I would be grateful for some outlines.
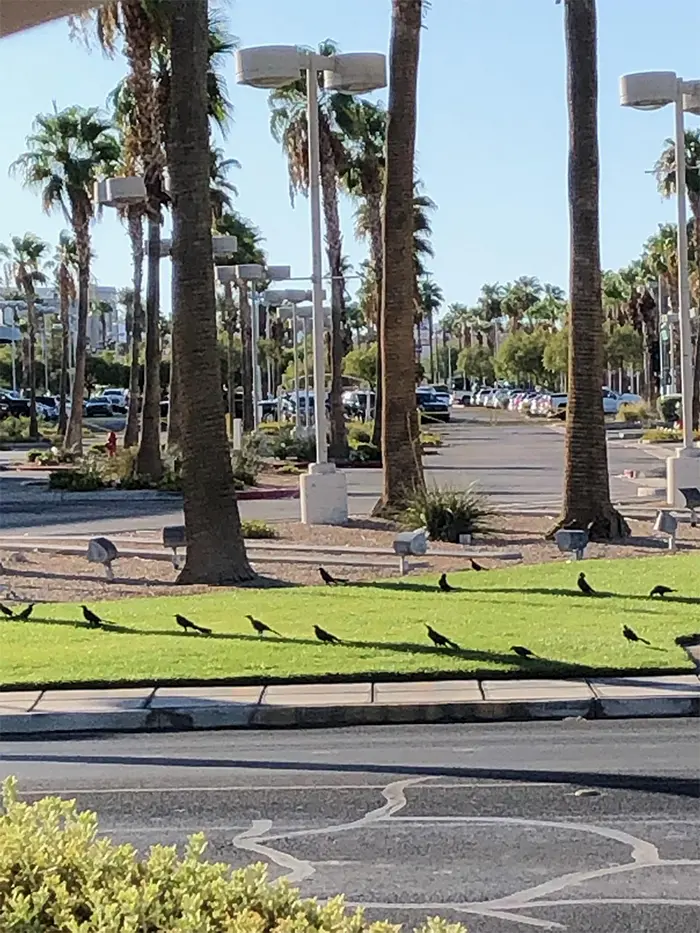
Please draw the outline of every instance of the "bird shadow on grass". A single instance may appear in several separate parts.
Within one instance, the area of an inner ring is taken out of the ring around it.
[[[420,643],[387,641],[343,640],[338,646],[323,646],[325,650],[340,652],[344,649],[374,650],[435,657],[444,656],[464,661],[513,666],[519,670],[542,674],[550,673],[558,675],[585,676],[595,673],[595,667],[540,657],[520,658],[515,654],[468,648],[446,649]],[[133,628],[109,623],[99,630],[100,634],[138,635],[160,637],[199,639],[210,641],[232,641],[259,644],[263,642],[269,644],[320,647],[321,643],[315,638],[299,638],[270,635],[263,639],[256,635],[230,632],[203,634],[181,632],[176,630]],[[64,626],[90,630],[97,634],[98,630],[79,620],[36,618],[25,624],[42,624]]]

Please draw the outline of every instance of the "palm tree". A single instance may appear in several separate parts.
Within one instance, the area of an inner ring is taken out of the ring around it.
[[[694,129],[685,131],[686,186],[693,217],[694,233],[693,239],[696,244],[700,244],[700,130]],[[676,147],[673,139],[667,139],[664,150],[655,166],[655,171],[659,190],[666,199],[676,193]],[[693,427],[698,428],[700,420],[700,339],[696,339],[694,353],[693,406]],[[700,280],[700,249],[696,249],[696,272]],[[700,304],[700,293],[696,298]]]
[[[319,101],[319,134],[322,196],[326,233],[326,243],[331,281],[331,326],[330,457],[340,459],[347,454],[347,443],[344,410],[342,402],[342,375],[344,316],[344,291],[342,240],[338,199],[338,178],[342,173],[346,156],[334,114],[344,106],[343,95],[328,95],[321,86]],[[271,112],[271,132],[276,141],[281,144],[287,158],[291,197],[298,193],[307,194],[309,183],[307,136],[306,89],[305,80],[301,78],[291,84],[272,91],[269,97]],[[319,54],[326,56],[335,54],[338,50],[333,41],[327,40],[319,45]]]
[[[436,381],[435,368],[434,341],[434,316],[441,306],[444,300],[444,295],[438,283],[434,281],[430,275],[425,275],[419,283],[419,296],[421,315],[422,319],[426,319],[428,324],[430,380],[432,384]]]
[[[67,401],[69,390],[70,346],[70,307],[75,301],[77,293],[75,276],[78,268],[77,242],[74,236],[64,230],[60,234],[53,261],[56,282],[59,294],[61,331],[61,360],[59,394],[59,409],[58,432],[61,437],[65,436],[68,421],[67,410]]]
[[[28,368],[30,399],[30,418],[29,431],[30,439],[36,439],[38,435],[38,427],[36,401],[36,333],[37,329],[36,308],[37,299],[35,285],[46,283],[46,276],[42,269],[49,245],[30,232],[21,237],[12,236],[10,247],[0,243],[0,256],[8,260],[17,289],[22,293],[27,307],[28,341]]]
[[[216,313],[211,236],[211,208],[208,200],[210,159],[207,114],[207,0],[171,0],[171,55],[170,120],[167,149],[173,196],[173,270],[174,354],[178,356],[181,397],[180,427],[182,438],[184,514],[188,541],[186,564],[179,577],[181,583],[233,584],[248,580],[254,576],[247,560],[234,488],[231,459],[225,429],[216,326]]]
[[[566,433],[565,476],[563,509],[558,526],[587,529],[592,539],[607,540],[628,536],[630,530],[623,518],[611,505],[605,427],[601,396],[604,353],[600,250],[599,201],[597,23],[595,0],[565,0],[565,28],[568,74],[568,99],[570,142],[569,163],[569,195],[571,234],[569,385]]]
[[[415,351],[413,333],[413,311],[415,301],[414,224],[414,171],[417,83],[422,11],[422,0],[392,0],[392,22],[384,210],[384,272],[382,306],[382,341],[381,346],[383,386],[382,419],[383,495],[377,511],[388,514],[402,507],[410,494],[424,483],[415,395]]]
[[[542,294],[542,286],[536,277],[522,276],[514,282],[507,285],[501,301],[501,307],[503,314],[509,319],[509,329],[511,333],[518,329],[526,319],[530,310],[540,301]]]
[[[76,450],[82,449],[82,424],[85,381],[91,250],[90,224],[93,217],[93,191],[95,182],[100,178],[112,174],[119,159],[119,144],[111,129],[111,124],[100,116],[97,108],[85,109],[75,106],[36,116],[34,131],[27,139],[27,151],[14,162],[10,170],[20,173],[26,186],[41,190],[44,210],[48,212],[58,208],[71,224],[76,241],[78,265],[78,314],[75,353],[75,370],[70,414],[64,444]]]
[[[210,197],[213,223],[217,221],[226,210],[231,210],[233,202],[232,198],[238,194],[237,188],[228,179],[228,175],[231,168],[240,168],[240,163],[234,159],[225,159],[223,149],[213,146],[210,150]]]

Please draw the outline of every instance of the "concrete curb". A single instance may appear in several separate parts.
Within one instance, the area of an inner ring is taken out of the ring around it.
[[[59,733],[172,732],[229,729],[307,728],[394,724],[457,723],[478,723],[559,720],[571,718],[593,720],[600,719],[700,717],[700,681],[697,690],[680,690],[681,695],[666,695],[614,697],[598,696],[594,682],[589,685],[590,698],[442,701],[438,699],[414,703],[342,702],[325,704],[265,705],[260,702],[212,702],[193,705],[173,697],[168,705],[149,706],[150,698],[142,708],[93,710],[18,712],[0,716],[0,734],[3,738],[25,736],[42,736]]]

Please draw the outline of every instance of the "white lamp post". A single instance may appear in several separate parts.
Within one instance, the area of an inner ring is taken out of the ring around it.
[[[312,301],[312,292],[299,289],[287,289],[273,292],[269,291],[265,293],[265,297],[268,302],[278,304],[280,317],[290,317],[292,329],[294,402],[295,431],[298,435],[300,425],[299,389],[298,370],[298,356],[297,352],[298,336],[297,305],[303,302]]]
[[[667,500],[669,505],[682,506],[686,503],[678,489],[686,487],[700,487],[700,452],[694,445],[692,412],[693,378],[687,228],[687,201],[684,108],[696,113],[700,107],[700,81],[684,81],[674,72],[643,72],[623,76],[620,80],[620,105],[642,110],[656,110],[673,103],[675,110],[676,196],[677,194],[679,326],[680,333],[683,446],[676,450],[676,456],[667,459]]]
[[[324,333],[322,307],[322,237],[320,195],[320,161],[318,111],[318,73],[323,71],[325,87],[336,91],[363,93],[386,86],[386,60],[384,54],[360,53],[324,56],[292,46],[270,46],[244,49],[237,51],[237,83],[267,89],[281,87],[298,80],[301,71],[306,73],[309,171],[309,196],[311,217],[314,372],[314,381],[316,396],[325,389]],[[325,405],[316,405],[316,464],[309,467],[309,474],[300,480],[302,521],[311,524],[340,524],[348,520],[347,485],[344,475],[335,473],[335,464],[328,464]]]

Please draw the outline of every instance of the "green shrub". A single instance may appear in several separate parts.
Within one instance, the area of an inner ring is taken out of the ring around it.
[[[421,444],[425,447],[438,447],[442,446],[442,440],[440,436],[434,433],[426,432],[421,432],[420,438]]]
[[[276,472],[281,475],[300,475],[305,471],[296,465],[291,463],[285,463],[276,467]]]
[[[260,520],[243,520],[241,523],[243,537],[247,539],[274,539],[279,537],[278,531],[264,521]]]
[[[71,451],[64,451],[56,447],[52,447],[47,450],[35,449],[29,451],[26,458],[29,462],[47,466],[54,466],[62,464],[72,464],[76,462],[77,458],[75,454]]]
[[[372,443],[358,443],[355,447],[351,448],[349,454],[349,458],[351,462],[372,462],[381,461],[381,449]]]
[[[27,458],[28,462],[33,463],[38,461],[41,456],[46,452],[40,449],[30,449],[27,454]]]
[[[84,469],[51,472],[49,476],[49,488],[69,492],[90,492],[105,488],[105,482],[96,470]]]
[[[673,395],[667,395],[659,398],[657,404],[660,416],[667,423],[672,423],[680,418],[681,397],[678,393]]]
[[[29,440],[29,418],[10,416],[0,421],[0,442],[17,442]]]
[[[98,836],[98,819],[92,811],[77,812],[76,801],[49,796],[28,804],[17,800],[16,778],[8,778],[3,785],[3,812],[0,816],[0,929],[5,933],[169,933],[327,933],[400,933],[400,926],[382,922],[368,923],[361,909],[349,912],[341,895],[320,904],[314,899],[304,899],[285,880],[269,883],[265,865],[259,864],[233,871],[228,864],[204,861],[207,842],[202,834],[191,835],[181,858],[175,846],[154,845],[142,859],[131,844],[116,844],[107,837]],[[433,917],[416,933],[465,933],[464,927]]]
[[[681,443],[683,438],[682,432],[680,429],[660,427],[647,430],[642,436],[642,440],[651,443],[661,443],[668,442]],[[695,431],[693,436],[696,441],[700,440],[700,431]]]
[[[251,433],[243,436],[241,450],[232,452],[232,461],[234,478],[240,486],[255,486],[262,466],[262,449],[266,442],[262,435]]]
[[[352,422],[347,427],[347,432],[348,442],[353,446],[358,443],[367,443],[371,442],[373,430],[372,426],[372,422],[360,423]]]
[[[271,448],[271,454],[278,459],[290,459],[305,462],[313,462],[316,457],[316,450],[315,437],[311,435],[307,437],[295,436],[293,427],[282,427],[277,435],[272,441]]]
[[[488,531],[488,523],[493,514],[493,509],[489,506],[485,495],[477,490],[473,484],[467,490],[460,490],[444,487],[419,488],[414,491],[401,517],[404,524],[411,529],[423,527],[427,529],[431,540],[436,540],[457,543],[460,535],[471,534]]]
[[[616,415],[616,421],[625,423],[636,422],[646,423],[652,420],[652,412],[648,404],[643,402],[625,403],[621,404]]]

